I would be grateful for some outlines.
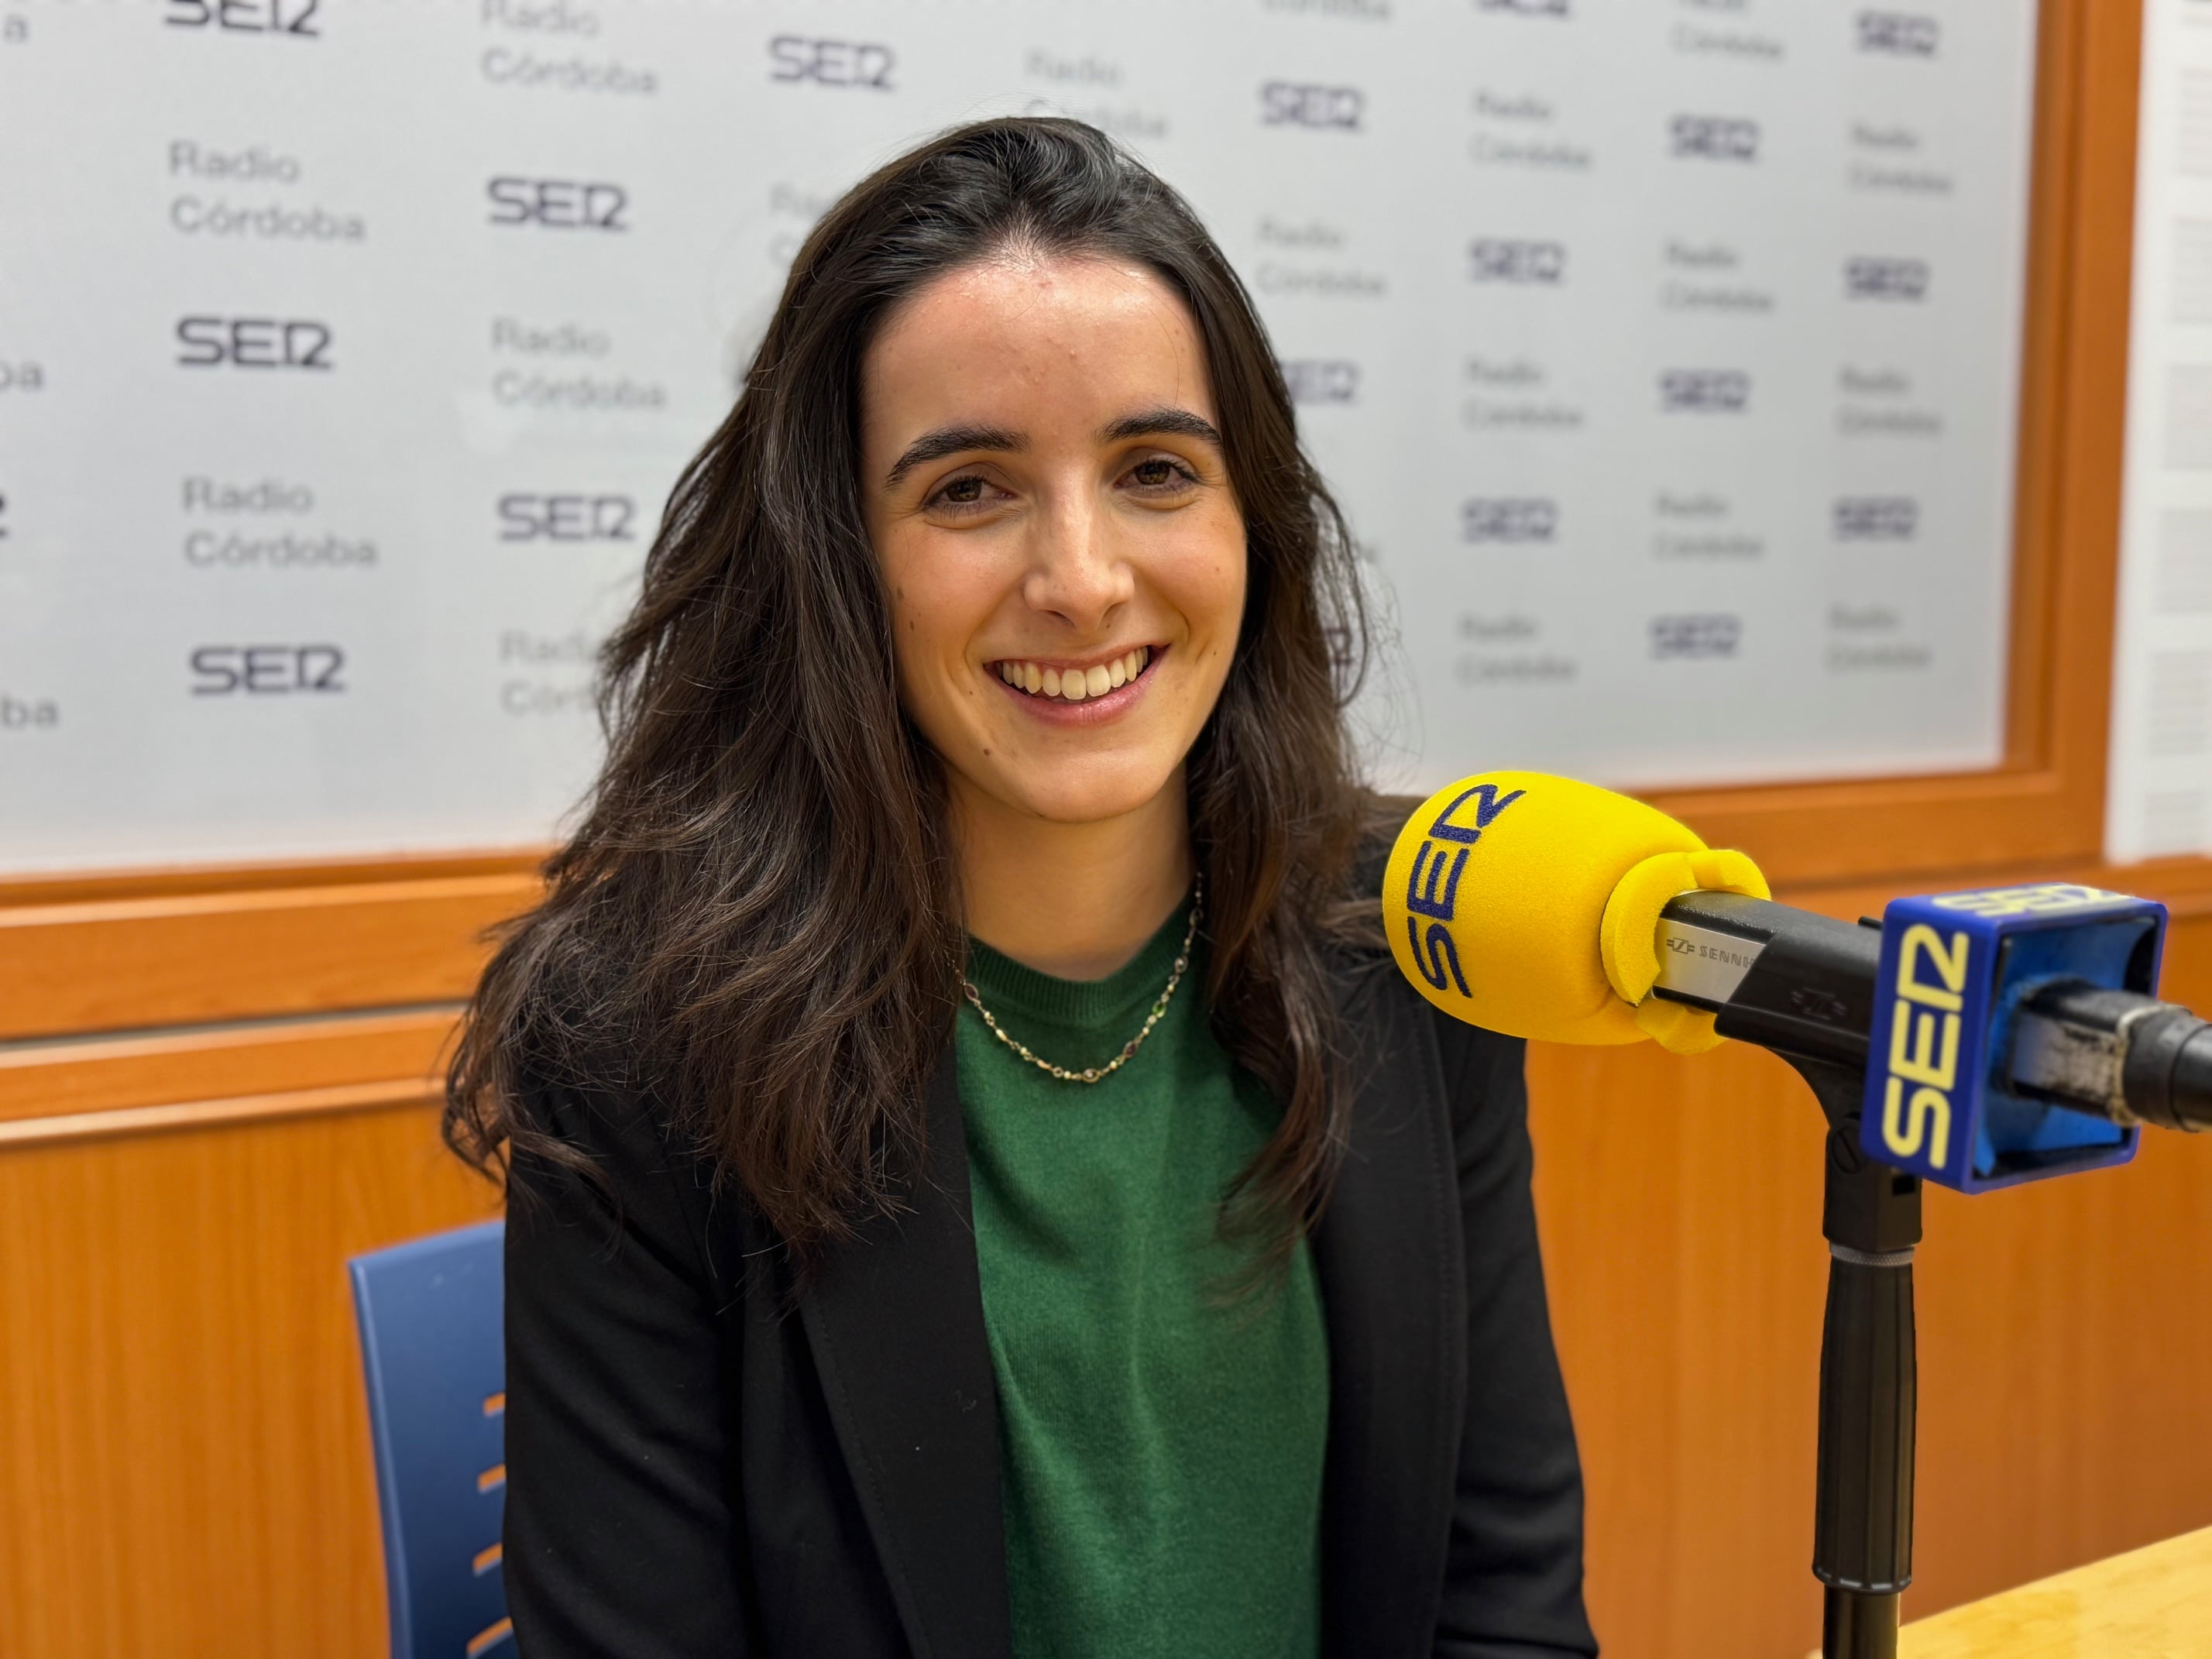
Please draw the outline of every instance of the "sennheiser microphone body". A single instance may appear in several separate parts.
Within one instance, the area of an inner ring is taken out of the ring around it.
[[[1791,1056],[1862,1066],[1869,1057],[1881,944],[1879,931],[1772,902],[1732,893],[1692,891],[1668,899],[1655,927],[1660,967],[1650,994],[1712,1013],[1720,1036],[1749,1042]]]

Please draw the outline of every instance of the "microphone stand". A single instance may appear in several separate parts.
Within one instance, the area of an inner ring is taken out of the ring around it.
[[[1826,1119],[1823,1227],[1831,1257],[1820,1363],[1814,1571],[1824,1586],[1823,1659],[1896,1659],[1900,1597],[1911,1580],[1917,1379],[1911,1259],[1922,1233],[1920,1177],[1869,1159],[1861,1149],[1860,1122],[1869,1055],[1867,1002],[1880,956],[1879,925],[1857,927],[1764,902],[1726,895],[1693,894],[1668,905],[1668,918],[1762,936],[1764,947],[1731,998],[1714,1008],[1718,1034],[1761,1045],[1787,1060],[1809,1085]]]
[[[1814,1571],[1824,1585],[1823,1659],[1896,1659],[1901,1592],[1911,1583],[1917,1371],[1911,1259],[1921,1232],[1921,1180],[1868,1158],[1859,1143],[1863,1074],[1853,1067],[1784,1055],[1811,1086],[1827,1119],[1823,1228],[1831,1255],[1820,1362]]]

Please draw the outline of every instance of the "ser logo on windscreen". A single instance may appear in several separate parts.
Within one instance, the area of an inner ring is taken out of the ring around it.
[[[1455,917],[1459,886],[1472,850],[1498,816],[1527,793],[1516,788],[1500,796],[1498,785],[1486,782],[1472,786],[1452,799],[1431,823],[1410,866],[1406,897],[1408,945],[1422,977],[1437,991],[1454,987],[1462,997],[1472,998],[1449,928]],[[1466,816],[1455,820],[1453,815],[1472,800]],[[1416,917],[1430,918],[1425,933]]]

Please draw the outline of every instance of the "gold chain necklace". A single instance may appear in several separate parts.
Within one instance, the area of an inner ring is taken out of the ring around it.
[[[1189,924],[1167,983],[1149,1012],[1140,1030],[1105,1066],[1073,1070],[1044,1060],[1005,1030],[982,1003],[977,988],[965,974],[961,976],[963,993],[993,1034],[1023,1059],[1061,1081],[1096,1084],[1119,1069],[1133,1057],[1164,1016],[1187,969],[1202,910],[1203,873],[1195,878]]]

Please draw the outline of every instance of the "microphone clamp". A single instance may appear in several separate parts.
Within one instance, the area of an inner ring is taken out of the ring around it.
[[[2212,1121],[2212,1026],[2154,998],[2166,913],[2157,902],[2074,884],[2045,884],[1894,899],[1879,922],[1856,925],[1735,894],[1689,891],[1667,902],[1656,931],[1661,965],[1651,998],[1709,1012],[1718,1036],[1748,1041],[1790,1058],[1854,1068],[1865,1078],[1858,1109],[1859,1149],[1881,1163],[1968,1194],[2126,1163],[2136,1153],[2141,1125],[2189,1129]]]

